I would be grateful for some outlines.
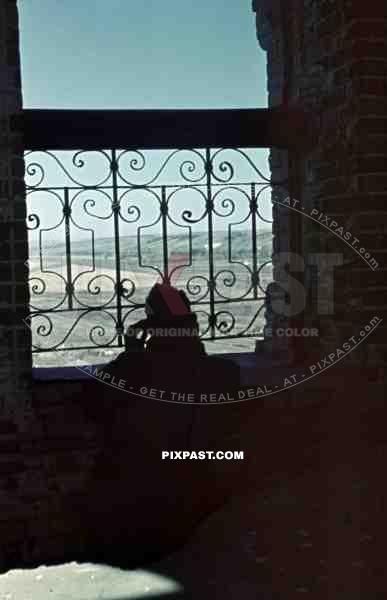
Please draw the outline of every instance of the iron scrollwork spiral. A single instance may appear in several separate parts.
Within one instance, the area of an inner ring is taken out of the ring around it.
[[[223,335],[229,334],[234,329],[236,322],[234,315],[229,311],[222,310],[215,314],[216,320],[215,326],[218,331]]]
[[[46,151],[26,153],[26,179],[28,198],[31,208],[26,221],[30,236],[37,236],[38,260],[33,260],[30,274],[31,304],[31,319],[38,323],[33,330],[35,341],[52,340],[51,349],[71,347],[70,340],[78,328],[82,329],[79,346],[85,348],[109,348],[122,345],[119,334],[132,311],[144,311],[144,287],[159,279],[172,278],[179,272],[178,287],[185,289],[200,320],[201,337],[211,340],[249,335],[249,329],[261,311],[260,298],[265,292],[265,269],[270,267],[270,257],[259,257],[258,223],[272,223],[263,210],[274,185],[246,150],[236,148],[178,149],[158,152],[126,148],[94,151],[79,150],[72,153]],[[56,235],[61,245],[47,256],[41,240],[50,233]],[[148,251],[156,238],[163,255],[157,264],[155,258],[147,260]],[[165,267],[174,251],[185,257],[183,264],[173,264],[166,276]],[[248,307],[248,318],[239,321],[237,302]],[[42,193],[56,199],[40,210]],[[124,266],[124,259],[138,271],[133,278]],[[97,258],[102,260],[102,272],[96,271]],[[36,203],[32,206],[33,194],[38,194]],[[240,173],[250,173],[247,181]],[[67,319],[63,336],[63,319]],[[50,217],[50,226],[44,227]]]
[[[191,150],[176,150],[169,154],[156,171],[154,175],[146,176],[147,161],[144,153],[139,150],[127,150],[120,153],[117,160],[118,168],[118,176],[124,183],[130,186],[150,186],[156,183],[159,179],[166,171],[168,166],[172,163],[174,158],[184,153],[192,154],[191,158],[185,159],[178,167],[178,173],[184,182],[191,184],[201,182],[205,177],[205,159],[201,153],[193,149]],[[131,170],[135,174],[143,174],[143,180],[130,178],[124,174],[123,159],[131,154],[134,155],[129,161],[129,175]],[[202,166],[202,172],[198,165]]]

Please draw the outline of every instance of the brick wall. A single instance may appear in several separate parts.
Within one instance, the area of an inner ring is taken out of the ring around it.
[[[384,1],[376,1],[369,5],[354,1],[318,2],[311,0],[293,0],[289,2],[255,0],[258,38],[267,53],[269,103],[295,106],[306,111],[315,130],[316,142],[313,149],[301,158],[299,167],[302,175],[299,193],[306,208],[315,208],[352,234],[350,245],[357,238],[357,249],[364,248],[379,265],[375,272],[352,248],[334,234],[307,218],[303,219],[305,259],[310,252],[339,253],[343,255],[344,265],[335,269],[335,313],[324,315],[317,311],[316,282],[311,269],[307,274],[309,302],[304,316],[306,323],[321,328],[320,347],[323,354],[338,347],[352,335],[358,338],[360,329],[376,315],[383,319],[386,293],[385,258],[386,207],[383,200],[387,190],[386,122],[387,116],[386,10]],[[384,366],[386,357],[385,330],[384,325],[346,359],[353,364]],[[279,215],[279,223],[286,222],[286,213]]]
[[[387,496],[383,475],[387,439],[383,424],[386,418],[385,395],[386,388],[373,382],[372,370],[357,376],[350,367],[331,374],[325,374],[294,392],[274,397],[259,408],[259,416],[250,417],[250,436],[244,431],[244,445],[251,448],[251,465],[246,479],[250,488],[250,497],[257,499],[251,515],[251,525],[255,524],[257,535],[257,566],[264,589],[269,593],[282,593],[286,597],[296,597],[306,592],[315,598],[380,598],[387,592],[387,581],[382,557],[386,553],[383,509]]]
[[[31,390],[31,363],[29,330],[24,323],[28,301],[27,270],[24,264],[28,256],[25,220],[25,202],[23,178],[24,172],[22,134],[20,130],[21,90],[18,39],[18,18],[15,0],[7,0],[0,3],[0,366],[0,521],[1,557],[5,547],[11,555],[16,550],[19,557],[22,552],[23,528],[22,518],[30,509],[22,503],[24,462],[21,455],[21,444],[20,435],[29,428],[32,415]]]
[[[385,242],[387,163],[386,127],[387,111],[387,65],[386,58],[387,6],[386,2],[292,0],[287,2],[255,0],[258,38],[268,54],[269,96],[273,101],[305,109],[315,130],[316,144],[306,155],[298,157],[302,178],[299,192],[305,207],[315,208],[352,234],[351,244],[355,237],[379,266],[374,270],[338,237],[319,226],[305,220],[303,231],[304,258],[309,252],[342,253],[344,265],[335,269],[334,313],[325,315],[317,310],[316,279],[310,278],[309,300],[304,316],[305,324],[319,327],[320,336],[318,345],[305,345],[304,362],[313,362],[339,347],[352,336],[358,341],[365,326],[376,316],[385,320],[386,279]],[[252,476],[251,485],[259,485],[265,494],[256,512],[257,534],[262,542],[258,552],[258,564],[268,592],[311,593],[314,598],[377,597],[387,590],[387,583],[380,557],[385,554],[384,518],[381,512],[387,496],[382,474],[387,437],[384,431],[386,386],[385,373],[386,362],[385,323],[383,323],[338,365],[287,395],[274,396],[262,412],[260,425],[251,418],[252,428],[262,434],[261,449],[266,464],[256,462],[261,476]],[[272,443],[273,436],[279,441],[276,449]]]
[[[230,489],[218,490],[208,473],[193,462],[162,461],[161,450],[186,450],[192,441],[193,407],[144,400],[104,385],[99,380],[65,382],[35,383],[32,388],[33,424],[16,435],[14,430],[2,431],[0,546],[0,573],[12,568],[76,560],[85,561],[95,560],[127,566],[159,556],[181,544],[204,516],[224,501]]]
[[[8,0],[1,4],[0,13],[0,144],[0,238],[1,242],[0,265],[0,337],[1,367],[0,377],[1,395],[0,401],[4,412],[12,418],[23,416],[24,411],[19,410],[20,406],[28,404],[28,390],[31,365],[29,335],[23,320],[26,315],[26,305],[28,304],[27,271],[25,264],[28,254],[25,221],[26,214],[24,188],[24,171],[22,133],[18,124],[18,116],[21,110],[21,89],[18,47],[18,21],[15,1]]]
[[[387,589],[387,582],[383,581],[382,561],[385,554],[385,538],[382,522],[387,490],[379,483],[383,477],[387,438],[384,428],[386,416],[385,395],[386,385],[378,368],[359,373],[348,368],[322,374],[304,385],[258,400],[219,406],[166,405],[160,402],[130,397],[118,390],[113,392],[100,382],[58,382],[34,384],[33,403],[41,431],[20,436],[22,452],[15,460],[23,460],[22,493],[16,506],[11,493],[7,509],[8,527],[3,527],[0,560],[0,571],[16,566],[75,560],[100,560],[128,566],[136,560],[166,552],[182,542],[205,515],[221,506],[231,496],[236,494],[248,497],[250,527],[257,530],[257,569],[268,592],[294,592],[299,588],[306,588],[318,598],[335,597],[335,593],[370,593]],[[244,450],[245,461],[161,461],[161,450]],[[19,477],[15,461],[9,462],[9,480]]]

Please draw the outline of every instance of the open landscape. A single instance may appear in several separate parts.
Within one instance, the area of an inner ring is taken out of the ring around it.
[[[71,242],[71,259],[67,259],[65,243],[47,243],[40,249],[38,244],[30,243],[30,261],[31,321],[34,349],[34,366],[62,366],[102,363],[110,360],[122,351],[116,332],[118,304],[115,286],[117,279],[116,249],[114,237],[94,239],[90,238]],[[191,253],[187,236],[177,235],[168,238],[169,265],[180,266],[175,285],[185,290],[197,314],[207,352],[214,353],[252,351],[263,327],[262,291],[272,279],[270,262],[272,238],[271,230],[261,230],[257,238],[257,268],[269,262],[260,272],[260,288],[255,299],[251,287],[251,275],[253,264],[251,233],[247,230],[235,232],[230,239],[227,231],[214,231],[213,256],[215,287],[215,311],[218,315],[216,340],[209,340],[208,315],[210,311],[208,285],[209,269],[208,232],[197,232],[192,236]],[[120,300],[122,320],[125,329],[131,324],[144,317],[143,304],[147,294],[163,270],[163,247],[161,237],[154,235],[144,235],[138,247],[137,235],[120,238],[119,263],[122,292]],[[73,286],[72,294],[67,293],[67,283],[71,279]],[[228,336],[238,336],[231,340]]]

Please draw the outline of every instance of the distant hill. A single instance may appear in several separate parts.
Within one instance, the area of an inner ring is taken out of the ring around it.
[[[232,232],[231,243],[231,255],[234,260],[251,258],[252,248],[251,233],[247,230],[241,230]],[[162,241],[158,235],[141,235],[140,247],[142,256],[148,260],[153,256],[160,256],[163,251]],[[113,237],[106,238],[99,238],[95,240],[94,248],[95,256],[100,258],[107,265],[115,259],[115,242]],[[272,253],[272,230],[263,230],[257,234],[258,259],[263,260],[269,260]],[[208,235],[205,231],[193,233],[192,238],[192,258],[205,258],[208,254]],[[229,249],[229,239],[227,231],[215,231],[213,243],[214,258],[228,257]],[[187,234],[182,235],[172,235],[168,237],[168,253],[189,253],[189,240]],[[74,258],[78,257],[77,262],[82,262],[82,258],[90,257],[92,250],[91,236],[89,240],[71,241],[71,253]],[[120,240],[121,257],[137,258],[137,236],[122,236]],[[43,252],[53,257],[66,254],[64,242],[53,245],[47,245],[47,249],[43,248]],[[38,254],[38,248],[31,245],[30,254]]]

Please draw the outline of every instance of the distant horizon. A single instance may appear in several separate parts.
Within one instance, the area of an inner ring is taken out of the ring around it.
[[[265,224],[259,224],[257,228],[257,233],[258,237],[262,233],[267,233],[272,231],[272,225],[264,223]],[[87,236],[80,238],[74,238],[70,233],[71,243],[80,243],[90,241],[91,237]],[[115,239],[115,235],[105,236],[98,236],[94,235],[94,241],[99,241]],[[182,232],[180,233],[173,233],[166,238],[172,239],[178,236],[188,237],[186,232]],[[58,247],[61,244],[65,245],[65,238],[59,240],[53,239],[50,241]],[[137,233],[133,234],[119,235],[119,239],[132,238],[137,238]],[[145,237],[149,236],[162,238],[161,236],[155,233],[142,233],[140,237]],[[201,230],[192,231],[192,235],[208,233],[208,229],[199,229]],[[213,234],[220,233],[228,233],[228,228],[223,229],[213,229]],[[251,228],[247,227],[234,231],[251,233]],[[31,245],[38,246],[38,243],[31,241]]]

